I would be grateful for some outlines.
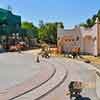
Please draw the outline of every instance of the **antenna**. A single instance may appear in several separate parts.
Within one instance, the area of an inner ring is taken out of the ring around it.
[[[8,4],[7,10],[11,11],[12,13],[12,7],[9,5]]]

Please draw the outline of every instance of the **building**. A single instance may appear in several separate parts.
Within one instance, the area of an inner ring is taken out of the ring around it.
[[[14,15],[11,11],[0,8],[0,46],[3,46],[3,48],[9,49],[10,46],[15,45],[17,44],[15,43],[22,42],[26,42],[24,43],[28,45],[28,47],[32,47],[38,44],[36,44],[36,39],[32,32],[33,32],[32,30],[24,29],[21,28],[21,16],[17,15]]]
[[[100,55],[100,23],[98,19],[97,17],[95,25],[91,28],[87,29],[88,28],[78,27],[76,25],[74,29],[67,29],[69,30],[58,28],[57,37],[57,42],[58,48],[60,52],[64,52],[68,53],[72,52],[73,48],[79,48],[80,52],[80,53],[85,54],[91,54],[96,56]]]
[[[12,12],[11,11],[0,8],[0,35],[4,35],[5,33],[5,35],[19,32],[19,31],[21,24],[21,17],[17,15],[12,14]]]
[[[21,16],[15,15],[11,12],[11,11],[0,8],[0,44],[6,47],[11,44],[14,44],[15,42],[16,39],[17,41],[18,36],[20,33],[19,34],[21,27]]]

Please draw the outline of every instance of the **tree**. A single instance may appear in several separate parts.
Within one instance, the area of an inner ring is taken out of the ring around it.
[[[97,14],[93,15],[93,17],[92,18],[88,18],[86,22],[87,23],[81,23],[80,26],[82,26],[86,28],[91,28],[95,23],[97,16],[100,21],[100,9]]]
[[[27,36],[29,39],[33,37],[35,37],[39,40],[47,42],[45,43],[56,44],[57,42],[57,29],[58,25],[62,28],[64,28],[64,26],[62,22],[49,23],[45,23],[44,25],[44,23],[41,19],[39,22],[39,28],[38,28],[34,25],[32,24],[34,23],[28,22],[23,22],[21,26],[23,30],[24,29],[25,29],[27,34]]]
[[[92,21],[92,27],[94,25],[97,17],[96,13],[94,16],[93,14]]]
[[[80,26],[83,27],[88,28],[87,24],[83,23],[81,23]]]
[[[100,20],[100,9],[97,14],[98,19]]]
[[[57,22],[55,23],[57,27],[59,25],[60,28],[64,28],[64,24],[61,22]]]
[[[38,37],[38,28],[34,25],[32,24],[34,23],[28,22],[24,22],[21,24],[21,28],[26,30],[27,31],[27,35],[31,35],[28,37],[32,36],[33,37]]]
[[[39,39],[46,42],[46,43],[55,44],[57,43],[57,31],[58,23],[62,29],[63,27],[64,29],[64,26],[62,22],[57,22],[53,23],[47,23],[42,26],[39,30]]]
[[[87,28],[91,28],[95,23],[97,15],[92,15],[94,16],[90,19],[89,17],[86,21],[86,23],[81,23],[80,26]]]
[[[93,15],[92,19],[94,23],[96,21],[97,15],[95,15],[97,14]]]
[[[39,28],[38,32],[38,36],[39,40],[45,41],[44,40],[46,39],[47,35],[47,30],[45,26],[40,28]]]
[[[92,21],[89,17],[89,19],[87,19],[86,23],[88,27],[92,27],[93,25],[92,26]]]
[[[32,30],[33,26],[33,24],[29,22],[22,22],[21,27],[23,29]]]

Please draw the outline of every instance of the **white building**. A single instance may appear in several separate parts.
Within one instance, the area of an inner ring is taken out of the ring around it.
[[[65,29],[58,28],[57,36],[58,42],[58,47],[60,51],[69,52],[71,52],[73,48],[80,48],[80,52],[82,53],[96,55],[94,56],[100,55],[100,23],[98,19],[97,19],[95,24],[92,28],[86,29],[88,28],[78,27],[76,25],[74,29],[65,30]]]

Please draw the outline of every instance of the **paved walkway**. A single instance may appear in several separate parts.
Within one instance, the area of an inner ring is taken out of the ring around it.
[[[73,80],[77,80],[81,81],[85,83],[90,82],[88,83],[93,83],[93,84],[92,88],[84,88],[82,94],[82,95],[86,97],[90,97],[93,100],[98,100],[97,94],[99,95],[100,89],[100,77],[96,76],[95,68],[98,72],[99,70],[92,66],[83,62],[71,60],[66,60],[65,58],[61,57],[52,57],[49,59],[41,59],[41,63],[39,64],[35,63],[36,58],[35,54],[33,58],[33,52],[24,52],[23,54],[11,53],[5,54],[1,54],[0,57],[0,64],[2,65],[1,69],[2,71],[1,72],[0,78],[2,84],[1,85],[1,91],[11,86],[11,87],[17,84],[24,82],[28,79],[33,76],[33,80],[35,79],[34,76],[37,75],[37,72],[40,76],[35,78],[38,80],[35,84],[39,84],[37,82],[40,82],[46,81],[38,87],[35,86],[36,88],[34,89],[31,88],[34,87],[35,82],[34,82],[30,80],[28,84],[29,85],[26,85],[18,89],[14,88],[10,88],[12,92],[7,91],[9,92],[0,95],[1,96],[0,100],[41,100],[69,100],[69,95],[65,95],[68,91],[68,87],[69,83]],[[22,94],[23,93],[23,91],[25,92],[28,88],[30,91],[28,91],[19,97],[13,98],[11,98],[13,94],[14,97],[16,93],[17,94],[16,96],[20,94],[20,89]],[[45,71],[43,72],[44,71],[39,72],[41,68],[42,71],[43,69],[43,68],[46,69]],[[9,81],[7,85],[6,83],[7,79]],[[5,74],[2,73],[6,70]],[[15,83],[14,80],[17,79],[17,80]],[[3,71],[2,69],[4,65],[4,67]],[[11,76],[11,75],[13,75],[13,79]],[[40,74],[38,73],[41,73],[42,72],[44,73]],[[2,79],[4,80],[2,83]],[[96,88],[95,86],[94,84],[96,84]],[[20,65],[19,66],[19,67],[16,66]],[[22,68],[21,69],[21,70],[18,69]],[[42,81],[39,80],[43,79],[42,80]],[[45,64],[45,68],[44,67],[44,66]],[[5,69],[8,68],[7,70]],[[5,62],[4,60],[5,58]],[[24,71],[25,69],[25,73]],[[12,86],[11,84],[12,82]],[[10,74],[10,77],[9,75]],[[8,76],[5,76],[6,75]],[[6,78],[3,78],[4,77]],[[19,91],[16,91],[17,90]],[[14,91],[16,92],[13,92]],[[97,90],[97,93],[96,92]]]
[[[24,54],[12,53],[6,53],[4,54],[0,54],[0,91],[1,91],[10,87],[15,86],[13,85],[18,84],[29,78],[33,76],[37,73],[38,73],[40,66],[36,67],[35,67],[36,65],[33,61],[33,56],[29,54],[26,54],[22,55]]]
[[[61,68],[61,67],[66,69],[67,67],[68,73],[68,77],[66,77],[66,78],[62,84],[61,84],[53,90],[51,91],[49,91],[49,93],[43,95],[39,98],[38,99],[34,99],[35,93],[36,92],[32,91],[14,100],[69,100],[69,96],[66,95],[66,94],[68,91],[68,84],[69,84],[71,80],[79,80],[85,82],[95,83],[96,81],[95,71],[88,71],[87,69],[91,70],[89,69],[93,70],[92,66],[90,65],[88,65],[82,62],[79,62],[71,60],[66,61],[65,59],[61,58],[52,58],[48,60],[47,60],[49,64],[54,64],[52,65],[56,66],[57,69]],[[98,98],[96,92],[96,88],[94,87],[92,88],[87,88],[83,89],[83,91],[82,95],[88,97],[89,97],[93,100],[98,100]],[[49,88],[43,87],[45,88],[40,88],[40,90],[41,92],[41,89],[44,90]],[[41,93],[39,92],[37,92],[37,96],[38,95]],[[57,82],[54,79],[55,83]]]

